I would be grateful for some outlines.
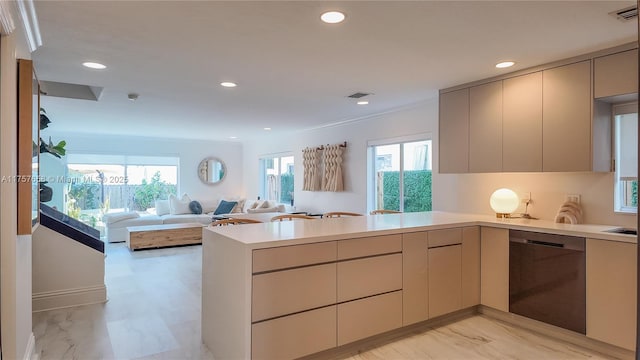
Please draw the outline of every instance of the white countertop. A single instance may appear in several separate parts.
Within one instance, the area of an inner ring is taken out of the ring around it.
[[[251,248],[259,248],[336,240],[359,237],[432,230],[455,227],[478,225],[585,237],[599,239],[633,243],[637,243],[637,237],[633,235],[628,235],[603,232],[620,226],[578,224],[580,225],[561,224],[545,220],[513,219],[498,219],[493,216],[442,212],[427,212],[375,215],[307,220],[301,220],[217,227],[210,227],[205,230],[214,232],[247,245]]]

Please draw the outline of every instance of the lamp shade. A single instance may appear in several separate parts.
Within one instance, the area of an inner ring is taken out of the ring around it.
[[[516,193],[509,189],[505,188],[501,188],[493,192],[490,198],[490,205],[493,210],[496,214],[496,216],[501,218],[508,217],[518,208],[519,204],[519,199]]]

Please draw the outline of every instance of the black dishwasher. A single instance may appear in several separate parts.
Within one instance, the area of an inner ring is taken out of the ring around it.
[[[509,311],[513,313],[584,334],[586,333],[586,315],[585,238],[578,237],[514,230],[509,230]]]

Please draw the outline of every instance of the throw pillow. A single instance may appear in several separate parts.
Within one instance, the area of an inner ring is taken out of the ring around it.
[[[231,212],[231,211],[237,204],[237,202],[233,201],[229,202],[222,199],[217,209],[215,210],[214,215],[226,214]]]
[[[189,207],[192,213],[195,214],[202,214],[203,209],[202,208],[201,204],[197,201],[194,200],[189,203]]]
[[[231,213],[243,213],[246,200],[247,199],[241,199],[237,200],[237,203],[231,211]]]
[[[174,215],[181,214],[191,214],[191,211],[189,207],[191,200],[187,194],[183,194],[182,198],[178,199],[174,194],[169,195],[170,214]]]
[[[161,215],[165,215],[170,213],[170,207],[169,200],[156,200],[155,203],[156,215],[161,216]]]

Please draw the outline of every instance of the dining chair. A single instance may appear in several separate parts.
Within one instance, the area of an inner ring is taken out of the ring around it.
[[[394,210],[377,209],[370,212],[370,215],[383,214],[389,214],[402,213],[402,212]]]
[[[279,215],[272,217],[270,221],[274,222],[275,221],[291,220],[298,219],[316,219],[313,217],[302,214],[282,214],[284,215]]]
[[[252,223],[262,223],[262,221],[252,219],[238,218],[229,218],[227,219],[222,219],[212,222],[210,226],[219,226],[236,225]]]
[[[324,218],[345,217],[346,216],[363,216],[362,214],[350,212],[343,212],[337,211],[335,212],[328,212],[323,215]]]

